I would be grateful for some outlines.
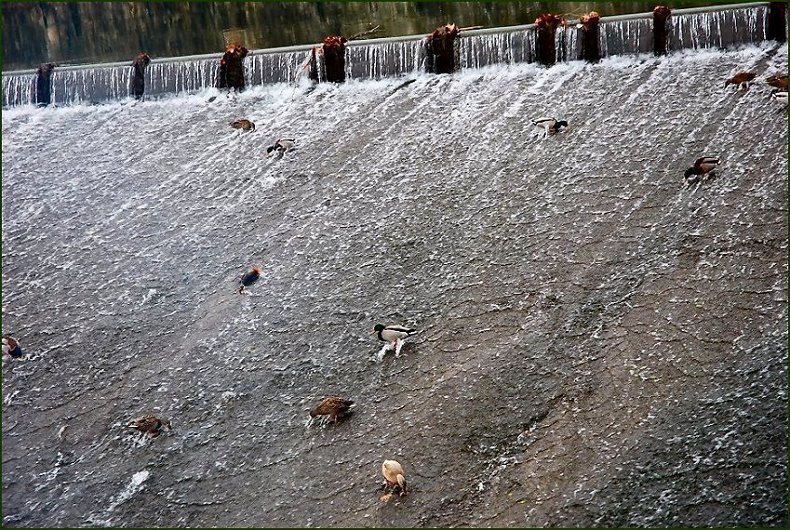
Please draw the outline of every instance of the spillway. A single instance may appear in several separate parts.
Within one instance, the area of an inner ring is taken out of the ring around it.
[[[25,104],[2,112],[2,331],[14,333],[32,358],[3,364],[3,526],[258,526],[781,526],[787,521],[787,114],[770,97],[765,77],[788,69],[786,46],[764,42],[734,50],[691,50],[664,56],[611,57],[594,66],[573,60],[547,69],[523,62],[465,69],[456,75],[406,74],[398,78],[352,79],[344,84],[272,83],[229,97],[209,88],[153,100],[37,109]],[[330,393],[355,400],[356,412],[336,425],[309,421],[308,409]],[[406,471],[410,495],[382,502],[380,465],[387,458],[399,459]],[[407,324],[420,330],[397,357],[369,333],[378,322]],[[174,430],[155,438],[134,436],[123,428],[130,419],[148,411],[172,419]],[[719,178],[687,187],[682,172],[702,154],[721,157]],[[569,121],[568,131],[535,139],[530,119],[547,113]],[[760,74],[748,92],[724,86],[724,79],[743,69]],[[244,296],[237,293],[238,277],[256,263],[264,275]],[[264,157],[267,144],[296,137],[296,148],[279,159]],[[227,124],[243,116],[257,123],[256,132],[240,133]]]
[[[675,51],[691,49],[720,49],[747,44],[756,44],[769,38],[769,2],[753,2],[713,8],[680,9],[673,11],[668,48]],[[346,51],[345,75],[352,79],[374,79],[418,73],[426,69],[425,36],[415,35],[349,42]],[[130,62],[57,67],[52,74],[52,99],[55,104],[95,104],[131,96],[132,67]],[[536,40],[534,23],[515,26],[462,31],[456,43],[457,67],[463,69],[498,64],[536,63]],[[219,54],[154,59],[145,74],[147,98],[183,92],[191,93],[217,85]],[[296,82],[306,74],[313,48],[321,45],[315,44],[252,51],[245,61],[246,86],[285,82]],[[599,38],[602,56],[630,55],[652,51],[653,17],[650,13],[601,18]],[[2,77],[3,107],[35,103],[35,70],[4,72]],[[582,59],[580,30],[572,20],[555,33],[557,62]]]

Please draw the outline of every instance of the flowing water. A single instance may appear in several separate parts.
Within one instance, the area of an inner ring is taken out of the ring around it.
[[[2,330],[16,335],[31,358],[3,366],[3,526],[785,526],[787,514],[787,120],[762,79],[787,67],[787,48],[770,42],[733,51],[707,50],[541,67],[529,64],[500,65],[437,76],[424,74],[333,84],[270,84],[230,97],[211,89],[153,100],[39,109],[22,105],[2,113]],[[328,393],[354,399],[357,412],[337,425],[309,421],[308,409]],[[411,494],[380,501],[380,464],[387,457],[403,463]],[[405,323],[420,330],[397,357],[369,333],[375,323]],[[174,430],[152,439],[129,434],[122,426],[146,411],[172,419]],[[682,172],[701,154],[721,157],[719,178],[685,187]],[[530,117],[554,113],[570,123],[568,131],[540,140],[533,137]],[[760,73],[751,90],[736,93],[722,81],[740,69]],[[279,137],[296,137],[298,146],[279,160],[265,157],[265,147]],[[256,263],[264,275],[244,296],[236,293],[238,277]],[[256,131],[242,134],[227,123],[243,116],[257,123]]]
[[[618,2],[390,2],[125,2],[119,3],[97,2],[6,2],[2,4],[3,28],[3,69],[8,70],[35,68],[41,63],[51,61],[64,64],[84,64],[131,60],[137,51],[145,50],[154,58],[212,53],[223,50],[227,39],[238,39],[251,50],[320,42],[326,35],[339,34],[350,36],[377,26],[376,37],[428,34],[439,25],[454,21],[460,27],[478,26],[497,27],[530,23],[547,11],[573,18],[594,9],[604,16],[651,11],[655,4],[641,0]],[[732,0],[676,0],[672,5],[677,8],[733,3]]]
[[[736,8],[699,13],[679,10],[672,14],[668,49],[673,50],[712,48],[718,49],[762,42],[766,39],[768,8],[763,5],[748,5]],[[374,79],[418,73],[425,70],[425,43],[421,35],[390,40],[353,41],[348,44],[346,54],[346,74],[349,79]],[[123,62],[54,69],[52,76],[52,99],[56,104],[99,103],[131,96],[132,63]],[[535,30],[533,24],[492,30],[462,31],[457,41],[457,63],[461,69],[536,61]],[[146,94],[149,98],[168,93],[191,92],[216,86],[220,54],[181,58],[155,59],[146,71]],[[254,50],[245,61],[246,86],[283,82],[293,82],[306,75],[310,57],[311,44],[282,50]],[[632,19],[602,18],[599,35],[602,56],[633,55],[652,51],[652,15],[648,13],[644,17]],[[30,71],[3,74],[3,107],[35,102],[35,75]],[[556,31],[556,58],[559,62],[581,59],[580,30],[573,23]]]

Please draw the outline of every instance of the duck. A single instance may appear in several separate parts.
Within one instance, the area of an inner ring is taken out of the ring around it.
[[[232,127],[236,129],[241,129],[245,131],[255,131],[255,124],[251,121],[247,119],[239,119],[229,123]]]
[[[396,350],[396,355],[399,354],[404,340],[410,336],[415,334],[419,331],[414,328],[409,328],[399,325],[388,325],[376,324],[371,334],[377,334],[380,341],[389,342]]]
[[[554,134],[560,131],[561,127],[568,127],[568,122],[564,120],[558,120],[552,117],[540,117],[532,120],[532,124],[535,126],[536,132],[536,136],[543,132],[543,138],[546,138],[550,134]]]
[[[172,430],[171,422],[165,419],[161,419],[151,414],[149,414],[133,419],[127,426],[127,428],[131,428],[141,432],[149,434],[153,437],[157,437],[165,426],[168,430]]]
[[[783,90],[773,89],[770,96],[786,106],[788,105],[788,90]]]
[[[397,460],[384,460],[382,467],[382,473],[385,479],[385,490],[388,488],[400,488],[400,496],[404,496],[407,494],[405,474],[402,466]]]
[[[772,86],[781,91],[787,91],[788,85],[788,76],[786,75],[776,74],[771,76],[766,79],[766,83],[771,86]]]
[[[2,340],[2,352],[3,356],[8,355],[13,358],[19,358],[23,356],[23,352],[19,343],[18,340],[13,337],[9,334],[4,334]]]
[[[243,274],[239,281],[239,294],[243,293],[245,288],[251,285],[257,281],[260,277],[262,270],[260,267],[256,266],[249,271]]]
[[[748,90],[750,82],[756,77],[757,73],[747,72],[740,72],[725,81],[725,88],[730,84],[736,85],[736,90],[739,90],[742,85]]]
[[[310,412],[310,417],[322,416],[329,415],[331,420],[335,423],[347,413],[354,405],[354,401],[345,399],[338,396],[327,396],[315,407]]]
[[[277,159],[282,158],[283,154],[287,151],[293,148],[295,144],[295,139],[278,139],[273,145],[267,147],[266,154],[267,158],[271,153],[272,151],[276,151],[276,155]]]
[[[696,160],[693,166],[685,171],[684,175],[685,179],[688,183],[692,183],[696,182],[698,176],[702,176],[703,180],[707,180],[708,176],[713,174],[720,161],[717,157],[711,157],[705,156]]]

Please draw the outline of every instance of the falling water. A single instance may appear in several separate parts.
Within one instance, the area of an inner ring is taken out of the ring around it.
[[[535,62],[535,30],[530,28],[519,31],[513,31],[491,34],[477,35],[460,39],[460,68],[477,68],[493,64],[510,64],[522,62]]]
[[[346,73],[349,78],[362,79],[369,78],[378,79],[384,77],[408,74],[422,69],[424,64],[424,40],[405,40],[401,41],[353,45],[347,46],[346,61]]]
[[[768,8],[764,6],[748,7],[691,14],[673,13],[670,22],[670,49],[722,48],[762,41],[767,38]],[[351,80],[403,75],[422,70],[424,66],[424,37],[414,36],[395,39],[376,39],[351,43],[347,46],[346,73]],[[116,64],[56,69],[53,74],[53,101],[57,104],[93,103],[130,97],[131,91],[132,64]],[[495,64],[510,64],[535,61],[535,31],[532,25],[509,28],[465,31],[457,41],[458,62],[461,68],[475,68]],[[146,73],[146,95],[150,97],[165,93],[191,92],[215,86],[219,55],[211,55],[152,62]],[[281,82],[291,82],[309,70],[311,46],[299,46],[285,49],[258,51],[245,59],[247,86]],[[600,50],[602,56],[647,53],[652,51],[652,13],[644,16],[603,18],[600,24]],[[29,72],[3,73],[3,107],[34,102],[34,74]],[[555,36],[557,62],[580,59],[580,29],[572,24],[558,29]]]
[[[582,30],[577,28],[573,25],[569,25],[558,28],[555,34],[556,62],[563,62],[580,59],[581,57],[581,49],[579,36]]]
[[[689,48],[695,49],[704,48],[725,48],[735,45],[756,43],[767,39],[767,22],[769,10],[766,6],[747,9],[709,12],[692,15],[673,15],[670,20],[671,26],[669,47],[674,50]]]
[[[253,55],[247,60],[246,81],[248,85],[255,85],[293,81],[299,75],[308,72],[311,53],[308,48],[297,51],[257,54]],[[212,61],[211,67],[216,69],[216,61]]]
[[[576,60],[549,68],[523,62],[445,75],[415,74],[407,87],[398,79],[251,86],[243,95],[209,102],[203,93],[132,104],[127,101],[42,109],[19,107],[3,111],[3,330],[19,337],[32,358],[3,365],[3,527],[444,527],[787,527],[787,121],[763,83],[739,94],[709,80],[752,65],[767,73],[787,70],[787,47],[767,41],[744,49],[604,60],[593,67]],[[308,422],[310,408],[331,392],[357,401],[355,415],[335,425]],[[379,492],[381,460],[393,457],[404,463],[412,494],[382,502]],[[421,330],[396,358],[369,331],[376,322],[403,323]],[[698,186],[685,186],[682,171],[707,152],[722,157],[722,175]],[[123,425],[146,411],[172,419],[174,430],[154,438],[127,433]],[[179,78],[180,88],[212,81],[212,61],[182,60],[185,70],[207,70],[190,78],[164,63],[157,76]],[[281,63],[292,72],[310,56],[306,50],[246,60],[254,77]],[[530,119],[551,110],[570,122],[570,131],[533,139]],[[378,76],[394,46],[349,46],[349,69],[358,68],[357,52],[376,54]],[[459,48],[471,44],[527,42],[530,32],[460,38]],[[297,147],[277,161],[264,152],[273,137],[297,136]],[[238,277],[259,262],[266,273],[244,296],[237,293]],[[403,66],[414,68],[418,40],[402,43]],[[243,115],[257,123],[256,132],[238,132],[227,123]],[[125,67],[114,69],[117,93],[126,91]],[[110,75],[98,68],[82,70],[88,91],[93,77]]]
[[[633,19],[610,22],[600,22],[599,43],[601,56],[612,56],[626,54],[634,54],[652,52],[653,48],[653,22],[652,18]]]

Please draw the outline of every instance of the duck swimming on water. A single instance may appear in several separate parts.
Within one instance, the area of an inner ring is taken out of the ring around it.
[[[545,139],[549,134],[557,134],[563,127],[568,128],[568,122],[564,120],[558,120],[552,117],[540,117],[532,120],[532,123],[535,127],[536,132],[535,134],[539,136],[541,133]]]
[[[788,85],[788,75],[776,74],[771,76],[766,79],[766,83],[771,86],[781,91],[787,91]]]
[[[748,90],[750,82],[756,78],[757,73],[747,72],[740,72],[725,81],[725,88],[730,84],[736,85],[736,91],[740,89],[743,85],[747,91]]]
[[[698,179],[701,176],[703,181],[708,179],[711,176],[716,176],[714,171],[720,162],[720,160],[716,157],[701,157],[695,161],[694,165],[685,171],[684,176],[686,182],[690,184],[695,183]]]
[[[310,416],[312,417],[329,415],[331,420],[335,423],[347,413],[354,406],[354,402],[338,396],[327,396],[319,404],[310,411]]]
[[[243,274],[239,281],[239,294],[242,294],[245,288],[251,285],[257,281],[260,277],[261,272],[262,272],[261,268],[256,266],[251,269],[250,271]]]
[[[241,129],[245,131],[255,131],[255,124],[251,121],[247,119],[240,119],[229,123],[232,127],[236,129]]]
[[[16,339],[9,334],[4,334],[2,340],[2,352],[3,356],[7,355],[13,358],[19,358],[23,356],[23,352],[19,343]]]
[[[161,433],[163,428],[172,429],[170,421],[165,419],[161,419],[153,415],[149,414],[133,419],[126,427],[151,435],[152,437],[156,437]]]
[[[410,336],[415,334],[419,331],[414,328],[409,328],[399,325],[388,325],[376,324],[371,334],[376,334],[381,341],[388,342],[396,349],[396,356],[400,353],[404,340]]]
[[[385,490],[389,488],[400,488],[400,496],[405,496],[407,493],[406,486],[405,473],[401,464],[395,460],[385,460],[382,465],[382,473],[385,479]]]
[[[294,147],[295,143],[295,139],[278,139],[273,145],[267,147],[266,154],[267,158],[274,150],[276,153],[276,158],[280,159],[286,151],[290,150]]]

